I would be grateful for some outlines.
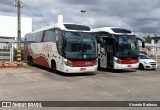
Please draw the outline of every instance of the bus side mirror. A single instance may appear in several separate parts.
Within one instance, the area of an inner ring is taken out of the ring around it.
[[[145,44],[143,40],[142,45],[142,47],[145,48]]]
[[[145,43],[143,39],[137,38],[138,41],[139,39],[142,43],[142,47],[145,48]]]

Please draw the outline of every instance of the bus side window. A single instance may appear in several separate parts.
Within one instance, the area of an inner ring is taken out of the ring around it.
[[[54,29],[51,29],[47,31],[47,35],[48,37],[47,41],[52,42],[50,41],[55,42],[56,42],[56,38],[55,31]]]
[[[32,36],[32,40],[30,41],[35,42],[36,42],[36,34],[33,34]]]
[[[62,55],[63,53],[63,35],[61,30],[57,29],[55,29],[56,41],[57,49],[59,54]]]
[[[48,40],[48,36],[47,31],[44,31],[43,34],[43,38],[44,36],[43,41],[43,42],[47,42]]]
[[[40,32],[36,33],[36,42],[39,42],[37,43],[41,42],[43,34],[43,32]]]

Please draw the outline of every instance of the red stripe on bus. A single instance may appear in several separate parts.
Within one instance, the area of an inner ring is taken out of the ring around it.
[[[139,58],[134,58],[136,59],[119,59],[119,61],[123,64],[134,64],[139,62]]]
[[[68,60],[69,63],[74,67],[83,67],[92,66],[93,64],[97,63],[97,60],[87,61],[74,61]]]
[[[33,62],[36,64],[46,67],[50,68],[49,64],[47,60],[47,59],[42,56],[37,56],[39,57],[33,58]]]

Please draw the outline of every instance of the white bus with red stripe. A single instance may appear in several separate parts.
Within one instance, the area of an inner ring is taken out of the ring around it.
[[[138,41],[139,39],[142,43],[142,44],[144,48],[144,43],[142,39],[137,38],[134,33],[129,30],[115,27],[103,27],[101,28],[93,29],[93,32],[95,32],[97,39],[98,42],[103,41],[102,45],[99,44],[99,56],[98,63],[99,63],[98,67],[99,69],[104,68],[120,69],[137,68],[138,68],[139,64],[139,48]]]
[[[55,72],[58,71],[66,73],[76,73],[93,72],[97,70],[98,63],[97,60],[98,55],[97,54],[97,43],[94,35],[89,27],[84,25],[71,24],[67,23],[58,23],[58,24],[46,27],[27,34],[25,37],[24,46],[24,58],[29,64],[33,66],[35,64],[50,68]]]

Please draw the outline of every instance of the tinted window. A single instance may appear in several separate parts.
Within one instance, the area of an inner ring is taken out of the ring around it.
[[[39,32],[35,34],[36,36],[36,42],[41,42],[43,34],[43,32]]]
[[[113,32],[118,33],[133,33],[129,30],[123,29],[115,28],[111,28]]]
[[[43,41],[46,42],[56,42],[56,37],[54,29],[51,29],[44,32],[45,33]]]
[[[44,37],[43,40],[45,42],[49,41],[48,40],[48,36],[46,31],[44,31],[43,34]]]
[[[26,41],[33,41],[32,36],[33,35],[30,34],[26,35]]]
[[[32,41],[36,42],[36,37],[37,39],[36,34],[35,32],[33,35],[32,33]]]
[[[55,31],[56,39],[56,43],[58,52],[61,56],[63,53],[63,38],[62,31],[58,29],[56,29]]]
[[[56,40],[55,32],[52,28],[52,30],[48,30],[47,33],[47,37],[48,37],[47,41],[51,41],[55,42]]]
[[[75,30],[81,30],[90,31],[90,28],[87,26],[82,25],[70,24],[64,24],[64,25],[66,29]]]

